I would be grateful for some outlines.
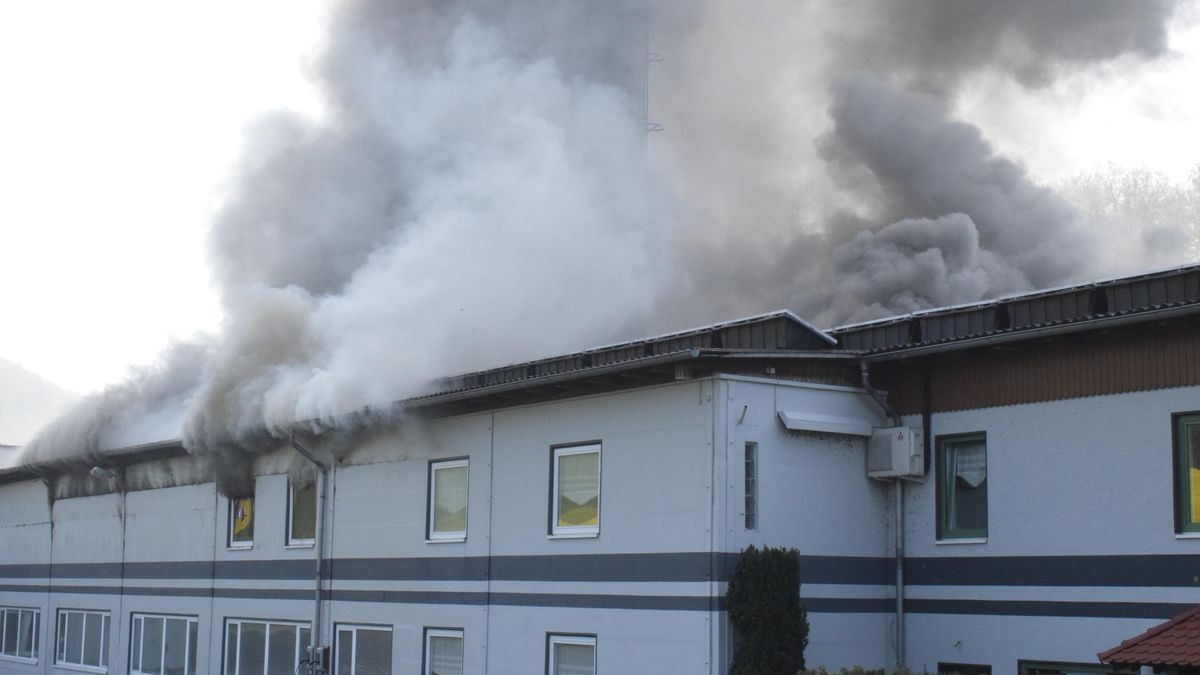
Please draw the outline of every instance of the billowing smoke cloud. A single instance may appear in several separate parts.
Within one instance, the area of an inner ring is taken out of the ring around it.
[[[254,133],[233,190],[213,226],[210,245],[228,319],[221,339],[199,368],[156,370],[99,397],[32,443],[26,458],[43,460],[111,447],[109,431],[127,427],[131,398],[158,399],[154,386],[170,393],[173,405],[184,391],[182,438],[191,451],[221,455],[222,488],[237,491],[237,476],[256,451],[291,424],[327,425],[347,413],[414,395],[434,377],[570,350],[615,337],[614,332],[650,310],[670,270],[661,251],[672,230],[653,201],[642,166],[643,124],[639,88],[644,37],[628,28],[640,24],[641,2],[567,6],[557,2],[489,3],[363,1],[341,6],[320,70],[329,116],[318,123],[283,114],[262,122]]]
[[[348,413],[415,394],[433,377],[578,349],[604,341],[785,306],[826,324],[973,300],[1095,274],[1085,262],[1096,241],[1074,207],[997,152],[980,131],[953,114],[957,89],[977,73],[1002,73],[1031,88],[1047,86],[1059,75],[1120,59],[1149,60],[1162,56],[1175,3],[1072,0],[1057,3],[973,1],[817,3],[767,0],[762,3],[520,0],[348,0],[333,15],[326,50],[315,71],[328,108],[319,122],[280,112],[257,126],[211,233],[211,258],[229,320],[214,345],[181,347],[168,363],[96,397],[44,432],[26,451],[27,462],[73,456],[133,442],[138,433],[170,435],[141,421],[169,419],[192,452],[216,454],[221,489],[237,493],[250,460],[293,424],[328,429]],[[642,138],[646,41],[666,58],[651,67],[649,115],[667,131]]]
[[[1104,68],[1136,68],[1168,54],[1168,27],[1184,3],[1062,2],[860,2],[847,3],[756,3],[755,11],[709,3],[694,35],[678,49],[662,49],[677,65],[656,66],[655,77],[671,85],[663,94],[656,85],[651,113],[667,130],[654,138],[653,157],[677,199],[690,205],[685,280],[660,310],[682,324],[786,306],[827,325],[1127,272],[1132,266],[1095,253],[1106,234],[1081,219],[1076,207],[1030,175],[1015,159],[1002,156],[977,127],[955,116],[960,89],[977,77],[1009,77],[1036,92],[1061,76],[1086,72],[1102,78]],[[923,251],[975,267],[971,275],[982,284],[935,286],[931,279],[853,267],[872,259],[880,264]],[[976,231],[976,255],[948,254],[943,242],[963,243],[957,213],[967,217]],[[904,220],[927,220],[929,227],[890,227]],[[899,231],[924,235],[908,243],[893,240]],[[707,104],[698,114],[687,107],[699,99]],[[939,239],[926,236],[929,229],[947,228]]]

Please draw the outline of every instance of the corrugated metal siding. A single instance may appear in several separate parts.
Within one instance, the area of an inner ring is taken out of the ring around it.
[[[1200,303],[1200,265],[1075,287],[1044,291],[980,304],[932,310],[870,323],[832,329],[830,333],[838,338],[843,348],[871,352],[895,350],[1005,332],[1013,332],[1080,321]]]
[[[1196,327],[1174,326],[1143,329],[1118,335],[1095,335],[1085,339],[1044,343],[1026,349],[1000,350],[991,349],[938,357],[919,363],[890,364],[878,366],[873,378],[878,386],[889,391],[889,400],[905,415],[921,412],[923,373],[927,368],[931,379],[931,404],[933,412],[940,412],[1185,386],[1200,385],[1200,331]]]

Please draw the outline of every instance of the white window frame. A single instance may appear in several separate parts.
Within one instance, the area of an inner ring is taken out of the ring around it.
[[[315,538],[293,538],[293,529],[294,501],[296,486],[289,481],[287,493],[287,512],[286,525],[287,529],[286,538],[288,547],[306,548],[315,546]],[[321,516],[318,512],[320,503],[319,484],[315,482],[311,485],[314,492],[314,532],[315,532],[317,520]]]
[[[562,634],[552,634],[547,634],[547,675],[554,675],[557,668],[555,646],[560,644],[584,646],[591,646],[593,655],[592,672],[596,674],[598,656],[596,635]]]
[[[424,630],[424,636],[422,675],[433,675],[432,666],[432,638],[436,637],[451,638],[456,638],[462,641],[463,647],[464,659],[465,661],[465,643],[464,630],[460,628],[436,628],[426,627]]]
[[[41,644],[40,637],[40,628],[41,610],[37,608],[0,606],[0,660],[29,664],[37,664]],[[31,627],[31,657],[25,657],[17,655],[20,649],[21,638],[20,631],[20,616],[26,613],[32,614]],[[8,612],[17,612],[18,631],[17,638],[17,644],[13,648],[13,654],[6,653],[9,646],[6,641],[7,635],[6,624]]]
[[[111,625],[109,611],[99,610],[67,609],[63,608],[57,611],[55,654],[54,665],[66,669],[98,673],[108,673],[109,652],[109,643]],[[68,638],[69,615],[73,614],[82,615],[84,623],[84,634],[81,639],[81,661],[86,650],[87,639],[86,624],[89,616],[101,618],[101,643],[98,651],[100,664],[94,665],[81,662],[66,661],[66,654]]]
[[[469,509],[470,480],[469,475],[469,458],[459,458],[461,459],[439,460],[430,462],[429,476],[427,514],[427,536],[426,541],[430,543],[441,542],[461,542],[467,539],[467,528],[460,531],[436,532],[435,527],[436,503],[436,474],[438,470],[461,468],[467,469],[467,485],[465,509]],[[469,527],[469,510],[468,512],[467,527]]]
[[[235,503],[241,499],[227,499],[228,504],[227,531],[227,549],[232,550],[243,550],[252,549],[254,545],[254,537],[258,535],[256,532],[252,533],[252,538],[248,541],[234,541],[234,521]],[[252,514],[251,516],[253,525],[257,525],[257,503],[256,496],[252,495],[248,498],[252,501]]]
[[[270,665],[270,635],[272,626],[292,626],[295,632],[296,640],[296,645],[294,669],[299,665],[301,660],[305,655],[305,650],[310,644],[301,641],[302,630],[311,628],[311,623],[282,620],[246,618],[227,618],[224,624],[222,638],[224,642],[222,652],[221,671],[222,675],[240,675],[240,652],[244,642],[242,635],[241,624],[246,623],[253,623],[264,624],[266,628],[264,634],[264,667],[269,673]],[[228,632],[231,625],[238,625],[237,653],[235,660],[235,672],[230,673],[225,670],[228,663]]]
[[[599,536],[601,520],[602,488],[602,446],[599,442],[579,445],[552,447],[551,493],[550,498],[550,531],[549,538],[579,538]],[[559,461],[561,457],[593,453],[597,454],[597,521],[595,525],[559,526]]]
[[[160,665],[166,661],[166,620],[181,620],[187,622],[187,627],[185,635],[185,670],[184,675],[197,675],[189,670],[191,653],[193,649],[198,651],[198,645],[192,643],[192,625],[198,626],[198,616],[154,614],[150,613],[135,613],[131,615],[130,634],[130,662],[129,669],[130,675],[141,675],[141,655],[144,650],[144,633],[145,619],[160,619],[164,621],[164,628],[160,650]],[[134,638],[139,649],[134,650]]]
[[[375,631],[388,633],[390,640],[393,633],[392,626],[383,625],[336,623],[334,629],[334,646],[333,665],[334,675],[352,675],[357,671],[358,641],[358,632],[363,631]],[[352,632],[351,661],[351,673],[342,673],[340,667],[340,656],[337,652],[340,647],[340,634],[343,630]]]

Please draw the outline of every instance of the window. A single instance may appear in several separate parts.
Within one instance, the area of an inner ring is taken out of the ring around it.
[[[287,545],[292,546],[310,546],[314,544],[316,527],[317,511],[317,490],[315,482],[307,485],[290,484],[288,500],[288,530]],[[252,540],[252,524],[251,526],[251,542]]]
[[[1096,663],[1044,662],[1018,660],[1018,675],[1086,675],[1094,673],[1105,673],[1123,675],[1136,675],[1138,671],[1137,667],[1131,670],[1123,669],[1115,666]]]
[[[987,534],[987,463],[985,434],[976,434],[938,438],[938,539],[950,539],[986,538]]]
[[[464,671],[464,638],[462,629],[448,629],[426,628],[425,633],[424,662],[423,675],[462,675]]]
[[[196,675],[198,621],[196,617],[133,614],[130,639],[130,675]]]
[[[548,638],[547,671],[548,675],[594,675],[596,671],[596,636],[568,635],[560,635],[550,634]]]
[[[745,481],[744,491],[745,507],[745,529],[752,530],[757,527],[757,443],[748,442],[745,444],[744,457]]]
[[[0,658],[5,659],[36,663],[39,647],[40,611],[35,609],[0,607]]]
[[[392,631],[389,627],[351,625],[339,624],[336,629],[336,667],[334,675],[390,675],[392,659]]]
[[[427,538],[432,541],[439,540],[461,541],[467,537],[468,475],[469,466],[467,459],[430,462],[429,477]]]
[[[310,644],[310,632],[307,624],[278,621],[231,619],[226,622],[224,675],[292,675],[300,665],[302,655]]]
[[[1174,415],[1175,486],[1176,500],[1176,531],[1180,533],[1200,532],[1200,413]]]
[[[561,536],[594,536],[599,534],[601,447],[597,444],[579,446],[553,448],[551,524],[551,534]]]
[[[107,612],[76,610],[59,610],[57,625],[56,664],[81,667],[99,672],[107,672],[108,658],[109,616]]]
[[[229,499],[229,537],[228,544],[229,548],[251,548],[254,540],[254,496],[241,498]]]
[[[937,671],[938,675],[991,675],[991,666],[989,665],[950,663],[943,663],[939,662]]]

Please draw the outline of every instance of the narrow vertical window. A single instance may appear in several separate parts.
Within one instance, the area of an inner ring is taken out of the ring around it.
[[[7,660],[33,664],[37,662],[38,640],[38,631],[40,627],[40,611],[35,609],[0,607],[0,660]]]
[[[1200,532],[1200,413],[1175,416],[1174,436],[1176,513],[1176,531],[1180,533]]]
[[[745,480],[744,489],[745,529],[752,530],[757,528],[758,498],[757,490],[758,482],[757,455],[758,445],[754,442],[746,442],[744,448],[744,460]]]
[[[601,448],[599,444],[558,448],[553,450],[551,516],[551,534],[561,536],[594,536],[599,533],[600,521],[600,494]]]
[[[986,440],[983,434],[964,435],[940,438],[938,444],[938,539],[951,539],[985,538],[987,534],[988,516],[987,500],[988,482]]]
[[[550,634],[548,638],[547,671],[549,675],[596,675],[596,636],[562,635]]]
[[[464,671],[464,635],[462,629],[425,628],[425,639],[423,675],[462,675]]]
[[[292,546],[310,546],[314,544],[316,527],[317,511],[317,488],[315,483],[310,483],[306,485],[296,484],[290,484],[288,502],[288,532],[287,545]]]
[[[253,546],[254,536],[254,496],[229,499],[229,539],[228,544],[229,548],[249,548]]]
[[[451,460],[431,462],[429,475],[427,538],[431,541],[443,540],[460,541],[466,538],[467,532],[469,463],[467,459]]]

